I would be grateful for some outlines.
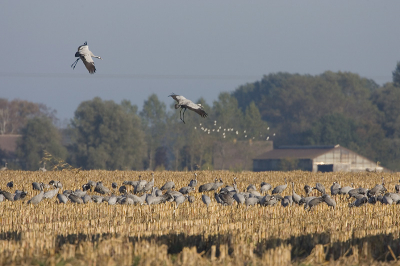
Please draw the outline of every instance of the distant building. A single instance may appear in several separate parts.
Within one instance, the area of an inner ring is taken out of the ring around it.
[[[371,171],[388,171],[376,163],[354,152],[339,145],[333,146],[283,146],[260,155],[253,158],[253,171],[270,171],[293,170],[301,170],[315,172],[319,171],[324,172],[341,171],[348,172]]]
[[[250,140],[246,141],[237,141],[235,140],[231,142],[215,142],[213,149],[213,164],[214,170],[243,170],[252,171],[253,165],[252,159],[264,153],[273,149],[273,141],[254,141]]]
[[[0,160],[4,162],[14,162],[18,161],[16,154],[17,142],[21,137],[21,135],[0,135]]]

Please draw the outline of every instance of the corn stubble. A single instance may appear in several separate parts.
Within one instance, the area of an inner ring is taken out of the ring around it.
[[[31,182],[47,183],[51,180],[60,180],[66,189],[78,189],[89,180],[102,181],[104,185],[110,188],[113,181],[121,185],[124,180],[137,180],[140,174],[143,179],[151,180],[151,172],[111,171],[63,171],[35,172],[11,171],[0,172],[0,188],[5,190],[7,182],[14,181],[14,189],[28,190],[28,196],[22,201],[13,202],[5,201],[0,203],[0,264],[5,265],[32,265],[36,264],[59,265],[209,265],[217,264],[230,265],[244,265],[335,264],[386,264],[395,263],[400,253],[399,235],[400,229],[399,205],[370,204],[357,208],[348,208],[349,200],[336,196],[337,206],[335,211],[323,203],[310,212],[297,205],[283,208],[280,204],[272,207],[221,206],[216,203],[211,191],[208,195],[213,199],[208,210],[201,200],[201,193],[192,193],[197,200],[193,203],[185,202],[174,212],[175,203],[155,205],[114,205],[90,203],[86,204],[58,204],[57,199],[45,200],[35,206],[27,204],[27,200],[39,192],[32,190]],[[258,190],[262,181],[269,182],[274,187],[283,183],[284,178],[294,182],[296,193],[304,195],[304,184],[314,185],[318,181],[328,189],[335,180],[343,186],[351,185],[372,188],[384,176],[387,190],[392,192],[400,177],[395,173],[313,173],[297,171],[290,172],[238,173],[223,171],[198,171],[198,184],[212,182],[216,178],[221,178],[225,184],[231,184],[236,175],[239,191],[244,191],[249,184],[255,184]],[[174,181],[177,189],[187,185],[193,177],[193,172],[155,172],[155,186],[160,187],[167,181]],[[281,195],[291,195],[292,191],[290,185]]]

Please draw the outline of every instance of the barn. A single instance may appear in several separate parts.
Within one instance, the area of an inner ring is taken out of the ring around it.
[[[340,171],[349,172],[372,171],[383,171],[387,170],[379,166],[377,162],[372,161],[350,150],[339,145],[333,145],[329,146],[282,146],[262,154],[254,158],[253,159],[253,171],[271,171],[294,170],[301,170],[315,172],[319,171],[324,172]]]

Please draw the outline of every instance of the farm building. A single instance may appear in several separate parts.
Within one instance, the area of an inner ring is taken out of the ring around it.
[[[300,170],[316,172],[319,171],[323,172],[342,171],[348,172],[371,171],[384,171],[384,168],[377,166],[377,163],[370,160],[354,152],[339,145],[333,146],[283,146],[260,155],[253,158],[253,171],[269,171],[292,170]]]

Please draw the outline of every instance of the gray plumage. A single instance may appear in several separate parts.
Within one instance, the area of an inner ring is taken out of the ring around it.
[[[195,188],[188,186],[184,187],[183,187],[178,191],[183,194],[188,194],[193,191],[195,190]]]
[[[348,191],[350,192],[346,193],[350,196],[347,198],[352,198],[350,197],[356,198],[356,199],[367,195],[368,192],[369,191],[361,187],[357,188],[355,188]]]
[[[73,194],[70,194],[68,197],[69,199],[72,203],[83,204],[83,202],[82,198],[77,196]]]
[[[244,196],[243,195],[239,193],[235,193],[233,196],[233,199],[238,203],[238,207],[240,204],[244,204],[246,200]]]
[[[312,191],[313,189],[314,188],[306,184],[304,187],[304,191],[305,191],[307,197]]]
[[[383,194],[383,193],[387,191],[383,184],[377,184],[375,187],[370,190],[370,194],[373,195]]]
[[[33,190],[37,190],[41,191],[45,188],[44,187],[43,183],[33,182],[32,185]]]
[[[299,203],[300,205],[304,204],[305,205],[304,208],[306,209],[308,207],[308,203],[313,199],[317,197],[314,196],[309,196],[311,197],[306,197],[301,199]]]
[[[157,188],[155,190],[155,194],[156,196],[160,196],[163,195],[162,190],[161,190]]]
[[[262,196],[261,193],[256,190],[251,190],[247,192],[250,192],[251,195],[257,197],[261,197]]]
[[[82,199],[84,204],[86,204],[92,202],[92,199],[90,195],[87,194],[83,196]]]
[[[3,194],[0,194],[0,202],[3,202],[5,198]]]
[[[296,202],[294,203],[299,204],[300,200],[301,200],[301,196],[296,193],[294,189],[294,182],[292,182],[292,198],[293,202]]]
[[[78,197],[81,198],[87,194],[87,192],[85,191],[83,191],[79,189],[76,190],[70,194],[73,194]]]
[[[84,43],[84,44],[78,47],[78,51],[75,53],[75,57],[78,57],[78,59],[70,66],[74,69],[79,60],[80,58],[91,75],[92,74],[96,72],[96,69],[92,57],[94,57],[102,60],[103,59],[99,56],[96,56],[90,51],[88,47],[87,42]]]
[[[57,188],[52,190],[51,190],[44,193],[43,198],[46,199],[51,199],[56,195],[58,194],[59,188]]]
[[[330,189],[331,189],[331,195],[335,195],[339,194],[341,186],[337,182],[333,182],[333,183]]]
[[[400,200],[400,194],[396,193],[386,193],[388,194],[384,194],[389,196],[394,200],[392,201],[398,203]]]
[[[188,196],[186,195],[182,195],[175,198],[176,205],[175,209],[186,200]]]
[[[308,203],[309,204],[305,205],[305,209],[306,209],[306,205],[307,206],[309,207],[309,211],[311,211],[311,209],[319,204],[324,201],[322,197],[317,197],[313,199],[308,202]]]
[[[214,193],[214,197],[215,199],[218,204],[222,204],[222,202],[220,198],[218,193]]]
[[[353,184],[352,182],[351,186],[346,186],[339,189],[339,194],[344,195],[348,194],[349,191],[355,188],[353,188]]]
[[[146,195],[145,194],[141,197],[139,197],[133,194],[127,194],[126,196],[131,199],[132,199],[133,203],[136,204],[140,204],[140,205],[144,204]]]
[[[260,189],[261,193],[267,193],[270,189],[271,191],[272,187],[271,184],[264,182],[262,182],[260,186],[261,187]]]
[[[96,186],[94,190],[96,192],[102,194],[108,194],[110,193],[110,189],[109,189],[102,184],[102,182],[98,182],[96,185]]]
[[[62,194],[58,194],[57,197],[59,201],[59,203],[64,203],[65,205],[68,201],[68,197],[66,195]]]
[[[273,206],[277,204],[278,202],[278,201],[275,196],[265,195],[267,196],[265,196],[260,200],[260,204],[263,206]]]
[[[400,193],[400,184],[396,184],[395,187],[395,189],[396,193]],[[400,183],[400,180],[399,181]]]
[[[117,197],[113,195],[112,197],[111,195],[108,201],[108,204],[111,205],[115,205],[117,201]]]
[[[316,183],[315,189],[321,193],[324,194],[326,194],[325,189],[325,187],[320,183]]]
[[[160,189],[160,190],[165,191],[163,190],[175,189],[175,183],[173,181],[169,181],[165,183]]]
[[[169,95],[169,97],[171,97],[177,102],[175,105],[175,109],[181,108],[180,109],[180,118],[185,124],[184,118],[184,114],[186,111],[186,109],[188,109],[195,112],[204,118],[208,116],[208,114],[206,113],[201,105],[202,104],[196,104],[191,101],[192,100],[187,99],[183,96],[178,95],[174,94]],[[184,111],[182,116],[182,110],[184,110]]]
[[[247,188],[246,190],[249,192],[251,191],[249,190],[257,190],[256,186],[252,184],[250,184]]]
[[[364,197],[356,199],[354,202],[349,204],[349,207],[354,207],[352,206],[359,207],[368,202],[368,198],[364,196]]]
[[[49,182],[49,185],[51,185],[55,188],[60,188],[60,190],[63,186],[61,182],[60,181],[56,181],[52,180]]]
[[[14,201],[15,201],[25,198],[27,194],[27,192],[25,191],[16,190],[15,192]]]
[[[281,205],[284,207],[291,206],[293,202],[292,196],[290,194],[289,196],[285,196],[283,200],[281,201]]]
[[[153,178],[152,176],[152,181],[146,183],[144,186],[142,191],[145,192],[149,191],[153,188],[154,184],[154,174],[152,174]]]
[[[211,183],[207,183],[199,186],[199,190],[198,190],[200,193],[203,192],[211,191],[215,183],[218,180],[216,179],[215,178],[215,182]]]
[[[285,179],[285,183],[284,185],[280,185],[274,188],[272,192],[272,194],[279,194],[283,192],[287,187],[288,183],[287,185],[286,177]]]
[[[102,203],[104,198],[103,196],[96,195],[92,195],[91,198],[93,201],[93,202],[98,203]]]
[[[328,206],[333,207],[335,210],[336,205],[336,201],[329,196],[330,195],[324,194],[322,197],[325,202]]]
[[[227,205],[228,206],[233,205],[234,202],[233,195],[232,195],[228,193],[221,193],[220,195],[219,193],[219,198],[221,202],[219,202],[223,205]]]
[[[194,173],[195,177],[195,179],[192,179],[189,184],[188,186],[193,187],[193,188],[197,186],[198,183],[197,178],[197,173]]]
[[[193,196],[188,196],[188,199],[189,203],[194,203],[195,201],[195,197]]]
[[[211,190],[216,190],[223,185],[223,182],[221,178],[220,178],[219,183],[216,178],[216,180],[212,187],[211,186]]]
[[[30,203],[35,205],[41,202],[42,200],[44,195],[44,191],[42,190],[39,194],[31,198],[28,202],[28,204]]]
[[[0,191],[0,192],[4,197],[5,198],[10,201],[14,201],[15,194],[11,193],[7,191]]]
[[[384,204],[390,205],[393,204],[393,199],[389,196],[391,195],[384,195],[382,201],[383,205]]]
[[[211,202],[211,198],[210,200],[209,196],[205,195],[202,195],[202,201],[205,205],[206,203],[207,209],[209,205]]]
[[[257,197],[253,197],[251,198],[245,199],[245,203],[246,207],[253,206],[259,202],[259,199]]]
[[[11,181],[7,183],[7,187],[12,188],[14,186],[13,181]]]
[[[116,182],[112,182],[112,184],[111,185],[113,189],[117,189],[118,188],[118,184]]]

